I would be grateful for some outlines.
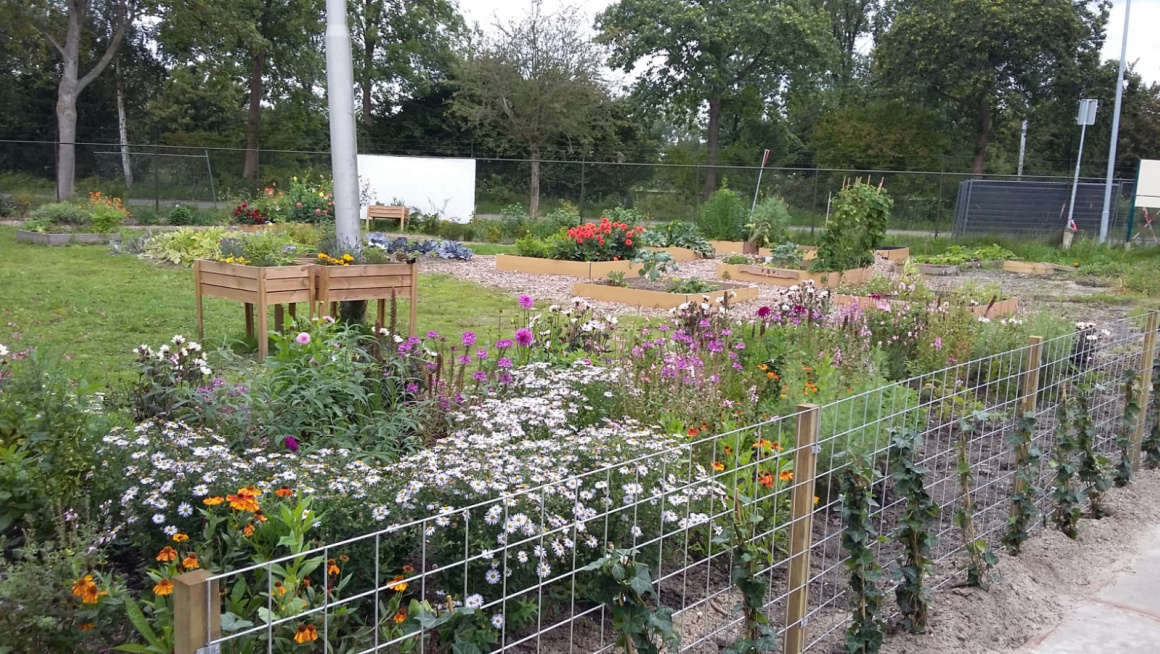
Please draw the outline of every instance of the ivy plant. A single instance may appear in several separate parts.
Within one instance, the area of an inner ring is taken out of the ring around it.
[[[1041,453],[1033,441],[1034,430],[1037,423],[1037,415],[1028,410],[1017,417],[1014,431],[1009,432],[1008,443],[1017,450],[1024,449],[1025,455],[1017,461],[1014,476],[1017,488],[1012,497],[1013,509],[1001,542],[1013,554],[1020,553],[1022,545],[1029,537],[1030,528],[1034,521],[1037,513],[1035,500],[1041,495],[1037,485]]]
[[[1135,370],[1129,369],[1124,372],[1123,390],[1124,394],[1124,409],[1116,441],[1120,456],[1116,469],[1113,480],[1117,487],[1122,487],[1130,483],[1132,474],[1132,436],[1140,416],[1140,408],[1137,395],[1137,389],[1138,378]]]
[[[1149,407],[1150,419],[1152,426],[1147,436],[1142,442],[1141,453],[1144,465],[1150,469],[1160,468],[1160,359],[1156,359],[1153,368],[1151,390],[1151,402]]]
[[[741,594],[742,600],[739,606],[744,621],[742,635],[723,650],[723,654],[756,654],[777,651],[776,630],[762,611],[769,585],[761,576],[771,555],[770,531],[760,528],[765,519],[758,502],[737,492],[734,497],[734,508],[731,521],[715,539],[715,543],[731,550],[733,563],[730,574],[732,583]]]
[[[922,438],[915,432],[894,430],[890,451],[895,496],[906,501],[898,520],[898,526],[891,536],[902,547],[895,579],[899,582],[895,589],[896,600],[902,615],[902,626],[911,633],[924,633],[928,624],[930,591],[923,582],[933,569],[932,552],[937,543],[937,537],[930,531],[940,512],[939,508],[926,490],[926,477],[929,471],[915,462],[915,454],[922,449]]]
[[[956,448],[956,473],[958,477],[959,491],[958,507],[953,518],[954,525],[959,528],[967,558],[967,585],[975,587],[987,588],[987,571],[999,561],[984,539],[978,537],[973,519],[974,509],[972,495],[975,478],[970,464],[969,447],[971,435],[977,431],[979,425],[990,419],[990,415],[986,411],[976,410],[959,420],[959,437]]]
[[[1099,519],[1105,516],[1102,501],[1103,495],[1110,489],[1112,481],[1105,471],[1109,460],[1095,451],[1095,439],[1098,434],[1091,416],[1090,402],[1091,392],[1103,387],[1094,388],[1085,385],[1078,388],[1074,396],[1077,409],[1075,427],[1075,444],[1079,455],[1078,478],[1083,485],[1090,503],[1091,518]]]
[[[1074,484],[1079,466],[1074,459],[1076,444],[1069,426],[1078,418],[1078,408],[1065,387],[1056,414],[1057,427],[1055,437],[1055,444],[1050,465],[1054,473],[1052,495],[1053,508],[1050,517],[1053,524],[1064,534],[1073,539],[1078,538],[1078,528],[1085,491]]]
[[[883,622],[880,612],[884,592],[878,587],[883,573],[871,545],[880,538],[869,515],[878,505],[873,496],[872,488],[878,474],[873,465],[873,457],[868,453],[851,453],[851,463],[839,477],[839,490],[842,498],[841,515],[843,526],[841,545],[846,557],[844,564],[849,573],[849,606],[852,612],[851,623],[845,634],[845,651],[849,654],[875,654],[880,650],[884,639]]]
[[[593,588],[596,599],[610,610],[616,635],[616,646],[627,654],[660,654],[662,643],[670,653],[680,651],[680,637],[673,627],[673,609],[659,605],[659,597],[655,591],[649,567],[635,560],[636,550],[614,550],[584,567],[583,571],[596,572]]]

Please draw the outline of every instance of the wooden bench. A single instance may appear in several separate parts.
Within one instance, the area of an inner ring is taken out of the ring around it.
[[[409,216],[409,209],[404,206],[393,206],[371,205],[367,207],[367,213],[365,219],[368,232],[370,228],[373,220],[398,220],[400,224],[399,231],[405,231],[406,223]]]

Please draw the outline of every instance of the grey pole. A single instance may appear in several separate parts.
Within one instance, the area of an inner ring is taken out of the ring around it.
[[[1083,150],[1087,124],[1085,122],[1081,127],[1081,139],[1079,143],[1079,152],[1077,156],[1077,160],[1068,213],[1068,222],[1066,226],[1069,227],[1073,224],[1074,205],[1075,206]]]
[[[1131,0],[1126,0],[1125,9],[1124,31],[1120,56],[1111,134],[1103,204],[1101,215],[1101,221],[1099,239],[1100,243],[1105,243],[1108,237],[1113,178],[1117,149],[1118,133],[1120,120],[1128,31]]]
[[[1017,169],[1017,175],[1020,181],[1023,174],[1025,157],[1025,152],[1027,139],[1028,123],[1026,117],[1022,122],[1021,135]]]
[[[351,43],[347,20],[347,0],[326,0],[326,49],[327,81],[336,237],[341,245],[353,248],[360,244],[359,205],[356,134],[355,127]]]

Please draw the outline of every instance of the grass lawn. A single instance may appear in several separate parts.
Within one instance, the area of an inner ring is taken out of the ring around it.
[[[70,357],[90,381],[102,381],[110,370],[120,369],[133,358],[131,349],[144,343],[155,347],[175,334],[195,336],[196,326],[192,269],[157,266],[128,255],[111,255],[105,246],[47,247],[15,243],[14,228],[0,225],[0,342],[16,351],[35,344],[48,355]],[[419,288],[418,329],[458,335],[462,330],[475,329],[483,340],[508,331],[519,312],[513,297],[445,275],[421,275]],[[205,301],[205,345],[211,349],[237,342],[245,334],[242,304],[208,297]],[[407,302],[399,303],[400,320],[407,318]]]

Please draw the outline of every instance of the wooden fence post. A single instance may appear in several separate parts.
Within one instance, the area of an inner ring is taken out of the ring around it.
[[[207,646],[210,640],[221,637],[221,622],[220,607],[218,602],[219,586],[218,581],[206,582],[212,574],[204,569],[198,569],[180,575],[174,579],[174,614],[173,618],[174,640],[174,654],[197,654],[198,650]]]
[[[1139,392],[1139,411],[1136,425],[1132,431],[1130,449],[1132,471],[1138,471],[1140,466],[1141,450],[1144,431],[1147,425],[1148,406],[1152,381],[1152,375],[1155,358],[1156,340],[1160,311],[1151,311],[1146,318],[1144,340],[1140,374],[1138,376]]]
[[[794,483],[791,490],[791,511],[788,598],[786,617],[786,632],[783,653],[788,654],[801,654],[806,641],[805,619],[808,608],[808,592],[810,568],[810,551],[812,543],[812,522],[814,510],[816,459],[816,451],[820,422],[820,406],[813,404],[799,404],[796,428],[794,464]]]
[[[1023,369],[1020,381],[1020,399],[1017,420],[1022,418],[1027,413],[1033,413],[1036,409],[1041,362],[1041,348],[1043,337],[1032,335],[1028,340]],[[1030,443],[1016,446],[1015,455],[1015,462],[1016,470],[1025,461],[1029,454]],[[1023,480],[1016,476],[1014,482],[1014,495],[1017,496],[1027,490]],[[1017,508],[1013,499],[1011,509],[1012,515],[1016,514]]]

